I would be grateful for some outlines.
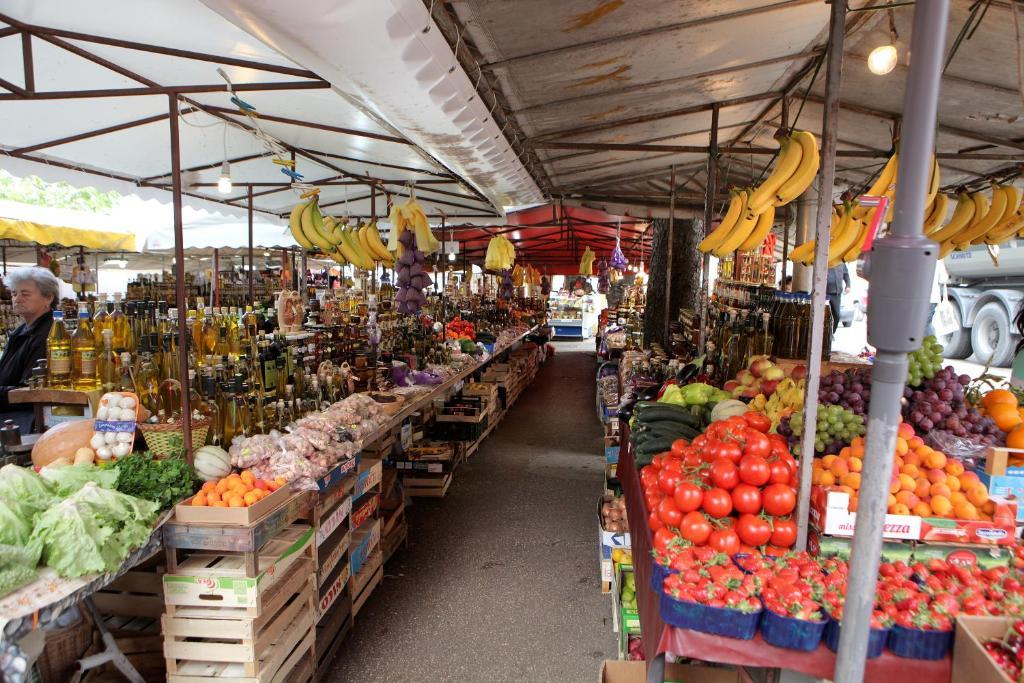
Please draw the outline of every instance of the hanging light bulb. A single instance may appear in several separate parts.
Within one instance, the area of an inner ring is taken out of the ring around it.
[[[896,29],[893,9],[891,7],[888,12],[888,16],[890,40],[888,44],[877,47],[871,51],[867,59],[868,68],[873,74],[880,75],[885,75],[893,71],[898,61],[898,51],[896,46],[898,37],[898,34]]]
[[[883,45],[872,50],[867,59],[868,67],[873,74],[880,75],[885,75],[893,71],[898,61],[898,53],[897,48],[893,45]]]
[[[226,159],[222,164],[220,177],[217,184],[218,192],[222,194],[230,194],[232,190],[232,182],[230,174],[230,165]]]
[[[448,256],[448,260],[453,263],[456,259],[456,254],[454,253],[449,253]]]

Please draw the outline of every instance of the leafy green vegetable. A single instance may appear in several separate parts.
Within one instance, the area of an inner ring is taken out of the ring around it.
[[[4,596],[23,586],[35,581],[37,577],[37,573],[34,568],[16,564],[0,567],[0,597]]]
[[[42,512],[58,501],[47,482],[32,470],[14,465],[5,465],[0,470],[0,496],[23,505],[32,517]]]
[[[61,497],[65,497],[79,490],[88,482],[93,482],[104,488],[111,489],[115,488],[119,475],[119,470],[99,468],[90,463],[61,467],[45,467],[40,472],[40,476],[49,483],[55,492]]]
[[[117,461],[114,467],[119,473],[116,489],[123,493],[155,502],[159,505],[160,510],[168,509],[193,493],[197,487],[193,471],[183,457],[177,456],[156,460],[149,451],[130,455]]]
[[[0,544],[0,567],[5,567],[9,565],[22,565],[30,567],[35,567],[38,563],[39,558],[38,549],[30,546],[16,546],[5,544]]]
[[[46,510],[36,522],[31,541],[41,545],[43,562],[65,577],[71,577],[111,571],[117,568],[132,549],[146,542],[152,531],[151,525],[158,506],[154,503],[103,488],[88,482],[84,487],[60,503]]]
[[[28,509],[16,500],[9,500],[0,495],[0,544],[8,544],[14,546],[21,546],[27,543],[31,535],[35,515]]]

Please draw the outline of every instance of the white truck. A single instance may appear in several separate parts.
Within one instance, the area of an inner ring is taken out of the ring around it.
[[[1013,322],[1024,299],[1024,240],[998,249],[996,265],[985,246],[973,247],[965,251],[952,253],[944,261],[950,277],[948,295],[960,324],[960,329],[938,340],[945,346],[945,358],[964,359],[973,355],[978,362],[989,364],[993,367],[1008,367],[1012,362],[1015,347],[1020,338]]]

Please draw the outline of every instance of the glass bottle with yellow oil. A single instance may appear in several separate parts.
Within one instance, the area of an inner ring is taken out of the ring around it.
[[[87,303],[79,302],[78,326],[71,337],[72,351],[72,385],[75,390],[82,391],[89,391],[98,388],[99,384],[97,373],[97,349],[92,327]]]
[[[65,325],[63,312],[58,310],[53,312],[53,322],[47,340],[47,379],[48,387],[55,389],[72,389],[72,354],[71,337]]]

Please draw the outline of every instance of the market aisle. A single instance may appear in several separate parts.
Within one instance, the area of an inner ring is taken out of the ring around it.
[[[410,525],[408,549],[400,549],[385,568],[385,580],[359,614],[353,634],[340,649],[329,681],[471,681],[590,682],[597,676],[601,660],[616,657],[616,642],[611,628],[611,599],[600,592],[595,522],[596,501],[604,486],[601,430],[594,411],[595,363],[593,342],[558,343],[556,352],[474,457],[459,469],[446,499],[418,499],[407,510]]]

